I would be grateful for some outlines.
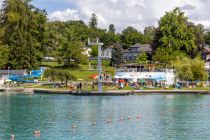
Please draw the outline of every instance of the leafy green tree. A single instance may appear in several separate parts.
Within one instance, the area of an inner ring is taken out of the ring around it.
[[[141,32],[140,32],[136,29],[130,26],[128,27],[122,31],[122,35],[121,38],[123,46],[124,49],[128,48],[128,47],[137,43],[142,43],[143,36]]]
[[[205,43],[210,45],[210,30],[206,30],[208,31],[205,33]]]
[[[45,77],[53,81],[59,80],[62,84],[63,83],[65,82],[66,87],[68,85],[68,81],[71,80],[76,80],[76,77],[75,77],[67,71],[63,70],[55,69],[47,69],[46,71],[45,69],[44,76]]]
[[[5,68],[5,67],[8,62],[8,47],[4,46],[1,46],[0,44],[0,70],[1,68]]]
[[[136,58],[136,63],[141,63],[139,64],[143,63],[147,63],[148,59],[147,61],[148,57],[147,54],[144,52],[140,53]]]
[[[89,27],[92,29],[97,29],[98,21],[97,22],[97,17],[95,13],[93,13],[90,19],[89,23]]]
[[[192,28],[194,28],[195,39],[195,43],[197,47],[196,51],[195,52],[194,57],[203,53],[204,52],[205,40],[205,30],[203,25],[201,24],[196,25],[192,24]]]
[[[173,11],[167,12],[166,13],[160,20],[159,22],[159,26],[156,30],[153,42],[152,41],[152,46],[154,53],[159,47],[162,52],[165,51],[165,53],[163,57],[170,58],[166,55],[172,56],[171,55],[170,53],[180,51],[192,57],[194,56],[194,52],[195,52],[197,48],[195,44],[195,36],[193,27],[190,24],[189,20],[179,8],[175,8]],[[166,63],[168,63],[170,59],[165,59],[167,60]]]
[[[171,63],[174,67],[176,72],[176,75],[179,80],[186,81],[206,81],[208,76],[207,72],[205,70],[204,66],[205,64],[203,60],[202,61],[200,57],[193,58],[195,59],[191,59],[188,57],[177,57],[177,59]]]
[[[151,44],[153,39],[153,37],[155,33],[155,27],[153,26],[147,26],[149,27],[145,27],[143,37],[143,43],[146,44]]]
[[[64,66],[68,67],[69,68],[73,67],[74,68],[78,67],[80,63],[85,62],[83,61],[87,61],[87,60],[86,56],[82,53],[84,51],[83,47],[84,45],[80,40],[80,39],[75,36],[75,31],[74,33],[73,27],[72,29],[68,29],[68,35],[67,39],[64,44],[63,44],[59,50],[59,54],[60,58],[62,58]]]
[[[101,39],[101,41],[105,44],[102,46],[106,48],[109,47],[113,44],[121,42],[120,41],[120,36],[117,35],[111,32],[109,32],[102,34]]]
[[[38,9],[34,7],[34,6],[30,4],[31,0],[5,0],[3,3],[3,8],[2,6],[0,17],[1,21],[0,24],[0,28],[5,31],[4,32],[3,36],[1,39],[1,44],[4,45],[8,46],[9,50],[8,63],[7,65],[14,69],[31,69],[38,68],[40,64],[41,63],[44,44],[42,41],[44,37],[45,26],[46,20],[46,12]]]
[[[98,55],[98,47],[96,46],[92,46],[91,50],[89,55],[93,57],[97,57]]]
[[[208,79],[208,75],[205,69],[205,62],[203,60],[202,61],[200,57],[196,57],[191,63],[191,67],[195,82],[196,81],[206,81]]]
[[[174,66],[176,74],[176,76],[179,80],[184,81],[192,81],[194,79],[193,74],[191,68],[191,59],[187,57],[177,57],[177,59],[176,60],[172,62],[173,67]]]
[[[118,65],[123,63],[123,50],[122,46],[116,43],[116,44],[113,45],[112,48],[113,46],[112,51],[112,56],[111,54],[112,57],[110,63],[110,65]]]
[[[171,47],[167,48],[167,49],[163,47],[159,47],[156,51],[154,55],[152,56],[152,60],[156,62],[164,63],[165,65],[169,65],[172,63],[170,62],[176,60],[177,57],[184,57],[187,55],[179,50],[173,50],[173,48]]]
[[[109,32],[111,33],[115,33],[115,29],[116,31],[114,24],[110,24],[109,27]]]

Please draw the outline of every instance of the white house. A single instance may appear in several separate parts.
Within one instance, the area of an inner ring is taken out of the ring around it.
[[[109,58],[113,57],[112,56],[112,50],[113,46],[111,46],[102,50],[102,57]]]
[[[152,65],[148,67],[149,66],[145,67],[145,65],[135,64],[136,65],[129,64],[122,66],[116,66],[115,75],[115,79],[125,79],[136,82],[139,80],[144,79],[149,79],[159,81],[163,81],[168,85],[173,85],[175,82],[175,74],[173,70],[174,69],[155,69]]]

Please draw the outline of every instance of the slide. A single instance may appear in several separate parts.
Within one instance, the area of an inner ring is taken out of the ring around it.
[[[10,80],[18,82],[34,83],[35,83],[34,79],[32,78],[37,78],[41,77],[42,73],[43,75],[44,70],[45,69],[41,68],[37,70],[33,70],[32,69],[31,74],[27,75],[10,75],[9,78]]]

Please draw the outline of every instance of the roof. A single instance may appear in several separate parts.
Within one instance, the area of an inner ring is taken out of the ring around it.
[[[143,44],[137,43],[134,45],[130,46],[130,48],[128,49],[137,48],[138,48],[138,51],[141,52],[151,52],[152,51],[151,46],[150,44]],[[130,50],[128,50],[128,51],[129,51]],[[127,51],[126,50],[126,52],[127,52]]]
[[[9,71],[9,75],[22,75],[27,74],[27,71],[25,70],[0,70],[0,75],[7,75]]]

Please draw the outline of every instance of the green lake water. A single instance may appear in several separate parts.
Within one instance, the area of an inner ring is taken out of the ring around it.
[[[148,95],[134,96],[112,97],[79,97],[67,95],[51,95],[35,94],[30,96],[28,95],[2,95],[0,97],[0,140],[9,140],[11,134],[15,134],[15,140],[210,140],[210,95],[181,95],[177,94],[171,95]],[[33,135],[34,130],[40,130],[42,134],[38,137]],[[72,125],[77,125],[76,129],[72,129]],[[107,123],[108,119],[112,120],[112,123]],[[140,119],[135,118],[140,115]],[[128,120],[129,115],[132,119]],[[124,120],[119,121],[120,117]],[[90,125],[94,123],[97,125]]]

